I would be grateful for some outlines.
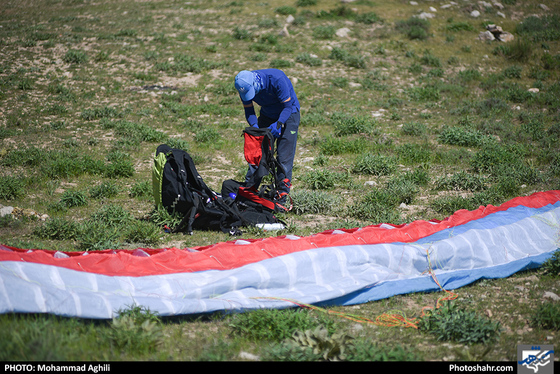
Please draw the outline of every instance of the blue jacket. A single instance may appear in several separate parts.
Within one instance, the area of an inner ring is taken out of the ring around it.
[[[283,71],[275,69],[254,70],[260,76],[260,88],[251,101],[243,101],[246,116],[248,123],[252,126],[257,123],[257,119],[252,102],[256,103],[261,107],[260,114],[280,122],[285,123],[291,114],[300,110],[300,105],[293,87],[292,83]]]

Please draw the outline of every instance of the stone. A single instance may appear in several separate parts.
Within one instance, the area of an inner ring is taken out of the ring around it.
[[[504,9],[504,5],[500,3],[496,2],[493,2],[493,6],[501,10],[503,10]]]
[[[256,361],[257,361],[261,358],[258,356],[248,352],[243,351],[239,353],[239,358],[243,360]]]
[[[492,34],[495,38],[496,39],[503,42],[509,42],[513,40],[514,40],[514,38],[513,34],[509,33],[510,32],[503,31],[502,27],[493,24],[489,24],[486,28],[488,32],[492,33]]]
[[[488,41],[492,41],[496,39],[493,34],[489,31],[488,30],[484,32],[481,32],[478,37],[479,40]]]
[[[514,40],[514,35],[508,32],[504,32],[500,34],[499,38],[496,38],[499,40],[503,42],[510,42]]]
[[[290,36],[289,32],[287,28],[287,26],[286,24],[280,32],[279,31],[279,36],[284,37],[288,37]]]
[[[339,37],[348,37],[349,34],[351,30],[347,28],[341,28],[336,31],[336,35]]]
[[[499,34],[503,32],[503,30],[501,26],[498,26],[494,24],[490,24],[486,26],[487,30],[493,33],[494,34]]]
[[[14,209],[12,206],[4,206],[0,205],[0,217],[7,216],[7,215],[11,215]]]
[[[430,19],[435,17],[435,15],[431,13],[427,12],[421,12],[417,17],[417,18],[424,19]]]
[[[543,296],[545,298],[549,298],[555,301],[559,301],[560,300],[560,296],[552,292],[546,291]]]
[[[478,18],[480,16],[480,12],[477,10],[475,10],[471,12],[470,15],[470,16],[474,18]]]

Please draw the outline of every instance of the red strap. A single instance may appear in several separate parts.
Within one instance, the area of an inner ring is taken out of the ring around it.
[[[275,210],[275,203],[267,199],[261,197],[256,194],[255,193],[253,189],[246,188],[244,187],[240,187],[238,193],[239,195],[257,203],[258,203],[269,209],[273,211]]]

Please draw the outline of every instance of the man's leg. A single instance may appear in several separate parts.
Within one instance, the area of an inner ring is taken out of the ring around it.
[[[281,182],[279,188],[281,192],[289,193],[291,188],[292,172],[296,149],[298,132],[300,120],[300,112],[295,112],[287,119],[282,135],[277,142],[277,147],[278,161],[283,167],[285,172],[278,170],[278,178]]]

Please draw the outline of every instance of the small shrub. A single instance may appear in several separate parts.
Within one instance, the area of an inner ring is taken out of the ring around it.
[[[351,67],[362,69],[366,68],[367,66],[366,60],[364,56],[359,55],[355,55],[344,49],[339,47],[334,47],[330,53],[329,58],[335,60],[343,62],[344,65]]]
[[[344,49],[339,47],[334,47],[331,51],[331,52],[328,58],[340,61],[344,61],[345,59],[349,57],[350,53]]]
[[[258,26],[261,28],[268,28],[277,27],[278,25],[278,20],[277,20],[273,18],[263,18],[258,21]]]
[[[480,72],[476,69],[466,69],[468,70],[459,71],[457,75],[460,81],[465,83],[473,81],[477,81],[481,79],[482,76]]]
[[[341,204],[341,200],[339,196],[336,196],[323,191],[311,190],[298,190],[291,194],[293,201],[293,212],[298,215],[305,214],[326,214],[337,210]]]
[[[544,69],[549,70],[554,70],[559,68],[560,66],[560,55],[553,55],[546,53],[548,54],[543,54],[541,57],[541,62]],[[540,74],[547,77],[551,74],[547,71],[545,72],[541,72]],[[536,78],[538,77],[533,77]]]
[[[556,153],[558,154],[553,155],[552,159],[550,161],[549,166],[549,170],[551,174],[556,176],[560,176],[560,154]]]
[[[0,176],[0,199],[7,200],[11,200],[23,197],[26,195],[26,184],[25,179],[20,177],[4,176]]]
[[[121,231],[122,227],[115,226],[102,221],[90,218],[80,224],[79,234],[76,237],[78,250],[87,251],[113,249],[118,249],[121,245]]]
[[[403,163],[409,165],[429,163],[432,159],[433,155],[433,151],[432,147],[428,144],[407,144],[409,143],[398,146],[396,150],[399,158]]]
[[[348,153],[362,153],[368,147],[369,141],[362,137],[356,139],[338,138],[340,137],[327,136],[322,141],[319,146],[321,155],[336,155]]]
[[[115,160],[106,165],[104,172],[104,176],[108,178],[128,178],[133,176],[135,171],[134,166],[132,160],[126,159],[118,159],[120,160]]]
[[[356,15],[355,20],[356,22],[360,23],[369,24],[380,23],[383,21],[382,20],[376,13],[372,12],[369,12],[365,13]]]
[[[233,29],[232,35],[235,39],[242,40],[250,40],[252,37],[252,35],[250,31],[243,29],[242,29],[237,26]]]
[[[43,225],[37,226],[34,230],[34,235],[38,237],[43,239],[64,240],[70,240],[75,239],[79,232],[79,225],[74,221],[63,218],[54,217],[46,221]]]
[[[29,90],[33,89],[34,85],[34,80],[28,77],[24,77],[17,81],[17,88],[21,90]]]
[[[342,183],[346,183],[348,179],[347,175],[343,173],[340,173],[328,170],[316,170],[314,171],[310,171],[306,173],[302,176],[302,181],[304,185],[307,188],[311,190],[329,190],[334,188]]]
[[[467,22],[460,22],[452,21],[446,26],[446,30],[454,32],[459,31],[472,31],[474,30],[474,26]]]
[[[138,198],[152,197],[152,185],[151,181],[139,181],[132,185],[130,189],[129,194],[131,197]]]
[[[468,173],[464,171],[460,171],[450,176],[440,177],[435,183],[435,188],[439,190],[452,190],[475,191],[480,191],[484,189],[485,185],[484,178],[474,175]]]
[[[411,17],[407,20],[401,21],[396,22],[396,30],[406,35],[409,39],[413,40],[416,39],[420,40],[424,40],[428,38],[428,33],[430,25],[429,21],[421,19],[417,17]]]
[[[430,310],[419,320],[419,330],[425,332],[435,335],[436,339],[440,341],[452,341],[465,344],[487,344],[496,340],[501,328],[499,322],[493,322],[480,316],[474,312],[458,307],[457,303],[449,302],[434,310]]]
[[[560,276],[560,250],[556,250],[551,257],[544,262],[542,266],[544,272],[548,275],[556,276]]]
[[[521,130],[527,134],[530,135],[533,140],[538,140],[544,137],[546,133],[544,128],[544,124],[541,120],[537,119],[530,119],[530,120],[522,122],[521,126]]]
[[[159,227],[162,227],[166,225],[171,228],[177,227],[181,222],[183,220],[184,214],[176,212],[168,212],[164,207],[160,205],[161,206],[156,206],[150,214],[150,221]]]
[[[368,153],[364,155],[359,156],[355,161],[353,166],[352,171],[359,174],[373,175],[380,176],[389,175],[395,171],[397,166],[396,161],[393,157]]]
[[[312,56],[309,53],[305,52],[300,54],[296,57],[296,62],[297,62],[310,66],[320,66],[322,65],[322,61],[320,58]]]
[[[560,304],[556,302],[545,302],[539,306],[534,315],[531,319],[532,326],[550,330],[556,331],[560,330]]]
[[[136,353],[143,354],[156,351],[159,344],[161,344],[163,336],[161,327],[159,322],[159,318],[154,318],[155,315],[148,310],[146,311],[136,308],[128,312],[126,311],[121,311],[118,317],[113,319],[111,324],[111,328],[108,332],[108,338],[116,348],[122,351],[132,351]]]
[[[297,9],[295,7],[289,6],[282,6],[275,9],[275,13],[282,15],[294,15],[297,13]]]
[[[312,6],[317,4],[318,0],[297,0],[296,2],[296,6],[299,7],[301,7]]]
[[[518,23],[516,27],[516,32],[521,35],[528,38],[533,42],[560,40],[560,17],[556,14],[551,14],[540,17],[534,16],[530,16],[524,19],[523,22]]]
[[[334,132],[335,136],[342,136],[354,134],[369,134],[373,131],[376,121],[370,118],[363,116],[358,117],[354,116],[344,115],[333,115],[334,123]]]
[[[60,199],[60,203],[67,208],[83,206],[88,203],[86,194],[82,191],[69,190],[65,191]]]
[[[149,246],[154,246],[160,243],[162,234],[161,228],[151,222],[145,221],[134,220],[131,224],[127,225],[124,237],[125,240],[131,243],[143,243]]]
[[[115,197],[119,192],[119,188],[115,183],[111,182],[102,182],[101,184],[94,186],[90,187],[89,192],[90,197],[95,199],[108,198]]]
[[[344,60],[344,64],[349,67],[353,67],[359,69],[364,69],[367,67],[367,63],[365,57],[360,55],[350,55]]]
[[[399,198],[389,190],[376,188],[367,194],[357,202],[348,207],[348,215],[355,218],[369,220],[375,223],[395,223],[400,221],[400,216],[396,209],[396,208],[399,203]]]
[[[502,71],[502,74],[507,78],[520,79],[521,77],[521,73],[523,69],[522,67],[517,65],[513,65],[506,68]]]
[[[344,18],[348,19],[356,17],[356,12],[352,9],[345,5],[341,5],[328,11],[324,10],[320,10],[314,15],[318,18],[323,19],[331,19]]]
[[[195,134],[195,139],[197,142],[204,143],[212,143],[218,141],[221,137],[220,133],[215,129],[211,128],[203,128]]]
[[[516,84],[512,84],[505,92],[505,97],[510,101],[514,103],[524,103],[528,101],[534,97],[534,94],[529,91],[523,87]]]
[[[103,206],[93,213],[90,217],[91,221],[99,222],[105,224],[109,226],[118,227],[124,227],[127,225],[132,223],[134,219],[133,215],[120,205],[113,204],[109,204]]]
[[[408,94],[411,100],[422,102],[434,102],[439,101],[441,97],[440,90],[437,86],[432,84],[429,84],[424,86],[418,87],[413,87],[408,90]]]
[[[118,110],[114,107],[105,106],[105,107],[100,108],[84,109],[81,113],[81,119],[89,121],[104,118],[113,118],[118,116],[119,114]]]
[[[1,160],[0,158],[0,164],[4,166],[14,167],[15,166],[39,166],[48,156],[48,152],[42,149],[33,146],[31,147],[14,149],[9,151]]]
[[[406,122],[408,123],[404,123],[401,129],[402,133],[406,135],[415,136],[419,136],[424,135],[427,131],[427,127],[425,124],[417,122]]]
[[[67,63],[77,64],[81,64],[87,62],[88,60],[88,56],[85,52],[78,50],[68,50],[65,54],[63,58],[63,61]]]
[[[189,54],[176,54],[174,57],[174,64],[168,66],[168,70],[174,71],[180,73],[188,73],[186,72],[198,73],[217,68],[218,68],[222,65],[220,63],[209,61],[205,59],[195,57]]]
[[[529,41],[522,38],[518,38],[515,42],[505,45],[501,45],[493,49],[492,53],[495,55],[502,56],[507,59],[514,61],[521,62],[526,62],[532,57],[533,53],[533,44]]]
[[[490,117],[496,114],[506,112],[509,108],[507,102],[500,98],[493,97],[481,101],[476,105],[476,109],[479,114],[484,117]]]
[[[335,27],[333,26],[316,26],[313,30],[313,37],[317,39],[327,40],[329,39],[333,39],[335,35],[336,31]]]
[[[316,328],[303,331],[296,330],[287,344],[293,344],[298,347],[307,351],[311,348],[311,352],[321,360],[330,361],[341,361],[346,359],[346,358],[354,339],[342,331],[338,331],[332,334],[330,334],[325,326],[317,326]]]
[[[479,147],[485,144],[489,141],[489,137],[485,136],[480,131],[467,129],[460,127],[454,127],[450,126],[444,128],[441,132],[438,137],[438,141],[444,144],[455,145],[459,146],[472,147]]]
[[[171,137],[167,138],[164,142],[172,148],[174,148],[184,150],[188,152],[190,148],[189,143],[185,140],[179,138],[175,138]]]
[[[433,200],[430,204],[430,208],[436,212],[444,215],[449,216],[460,210],[464,209],[471,210],[478,208],[478,205],[472,201],[473,200],[465,197],[452,195],[453,196],[445,196],[439,197]]]
[[[322,315],[317,316],[310,311],[303,309],[284,309],[280,310],[274,309],[262,309],[241,314],[237,314],[230,318],[228,324],[234,334],[244,336],[251,339],[259,340],[280,341],[291,338],[295,331],[303,331],[321,326],[325,326],[328,332],[333,333],[337,326],[335,322]]]
[[[88,156],[81,156],[74,154],[74,152],[61,151],[50,153],[49,157],[45,159],[45,163],[41,170],[42,173],[49,178],[56,179],[79,176],[84,174],[97,175],[102,174],[106,168],[102,160],[95,160]]]
[[[491,173],[494,178],[505,177],[509,177],[516,178],[519,183],[535,183],[540,179],[538,171],[533,167],[524,163],[520,150],[513,146],[487,145],[475,153],[470,162],[471,166],[476,173],[487,172]]]
[[[407,176],[403,175],[398,177],[393,178],[387,183],[386,190],[389,191],[395,195],[396,203],[397,204],[403,203],[407,204],[411,204],[419,191],[418,185],[411,179]]]
[[[442,66],[441,60],[437,57],[433,55],[430,51],[426,51],[420,60],[422,64],[431,67],[437,68],[441,68]]]
[[[281,59],[272,59],[269,66],[272,68],[282,69],[283,68],[291,67],[293,64],[292,62],[287,60]]]

